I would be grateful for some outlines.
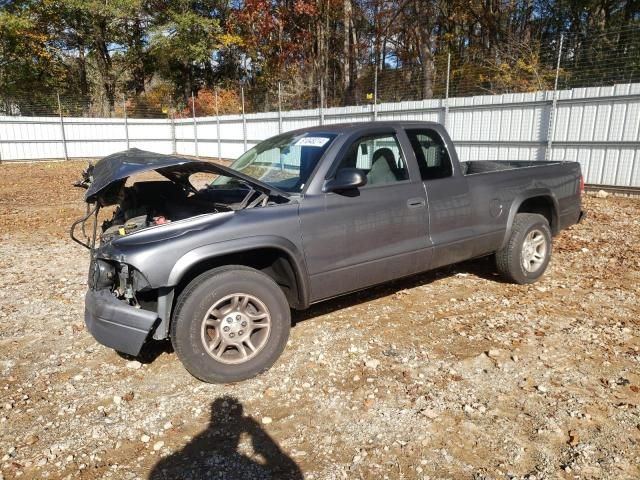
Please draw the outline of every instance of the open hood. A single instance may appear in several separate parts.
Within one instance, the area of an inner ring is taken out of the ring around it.
[[[94,203],[100,194],[116,184],[123,185],[128,177],[149,171],[155,171],[177,183],[186,182],[190,175],[197,172],[209,172],[238,179],[250,185],[256,190],[269,194],[273,194],[288,197],[288,193],[265,184],[255,179],[227,167],[209,162],[195,160],[145,151],[133,148],[104,157],[86,171],[82,179],[77,185],[86,188],[85,201],[89,203]]]

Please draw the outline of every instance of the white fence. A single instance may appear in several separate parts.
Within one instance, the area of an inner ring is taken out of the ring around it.
[[[554,160],[580,161],[587,183],[593,184],[640,187],[640,84],[624,84],[607,87],[583,88],[556,92],[555,103],[553,91],[458,98],[443,100],[428,100],[349,107],[223,116],[173,120],[35,117],[0,117],[0,161],[84,157],[100,157],[132,147],[158,152],[211,157],[235,158],[261,140],[285,131],[321,124],[393,120],[424,120],[445,123],[456,145],[461,160],[487,159]]]

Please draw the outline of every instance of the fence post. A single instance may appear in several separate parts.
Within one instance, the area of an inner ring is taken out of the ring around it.
[[[241,84],[241,93],[242,115],[243,133],[244,151],[247,151],[247,126],[246,122],[245,105],[244,92],[244,88]]]
[[[194,144],[195,154],[196,158],[199,158],[198,145],[197,124],[196,120],[195,107],[195,99],[193,91],[192,92],[192,110],[193,124]]]
[[[324,91],[323,78],[320,78],[320,96],[319,109],[320,125],[324,125]]]
[[[444,125],[447,130],[448,128],[449,103],[449,97],[450,77],[451,55],[449,52],[448,54],[447,70],[446,81],[445,100]]]
[[[220,127],[219,110],[218,101],[218,89],[216,86],[215,91],[215,99],[216,121],[217,140],[218,160],[221,160],[221,150]]]
[[[64,159],[68,161],[68,154],[67,147],[65,130],[63,116],[59,94],[58,92],[57,95],[57,99],[59,110],[59,115],[61,131],[63,147],[64,151]]]
[[[177,154],[177,143],[176,138],[175,121],[173,109],[170,114],[171,137],[172,145],[172,154]]]
[[[545,153],[545,160],[550,160],[553,138],[555,134],[555,121],[557,106],[557,95],[559,74],[564,36],[562,32],[560,37],[555,79],[552,104],[549,116],[549,122],[547,136],[547,147]]]
[[[126,104],[126,96],[127,95],[123,94],[123,101],[124,123],[125,132],[126,144],[127,151],[130,147],[130,143],[128,125],[127,109]]]
[[[278,82],[278,132],[282,134],[282,113],[281,94],[281,82]]]
[[[377,93],[378,87],[378,72],[377,61],[374,68],[374,93],[373,114],[373,122],[377,121],[378,112],[377,109],[378,97]]]

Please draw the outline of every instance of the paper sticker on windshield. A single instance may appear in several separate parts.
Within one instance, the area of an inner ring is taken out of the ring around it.
[[[294,144],[297,146],[303,146],[322,147],[331,139],[324,137],[312,137],[308,136],[300,139]]]

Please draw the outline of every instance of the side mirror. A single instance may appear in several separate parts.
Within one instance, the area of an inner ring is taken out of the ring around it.
[[[367,178],[365,174],[362,170],[355,168],[344,168],[337,171],[335,178],[326,181],[323,190],[325,192],[334,192],[355,189],[364,186],[367,182]]]

